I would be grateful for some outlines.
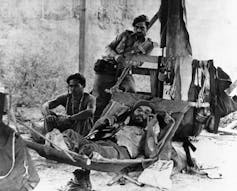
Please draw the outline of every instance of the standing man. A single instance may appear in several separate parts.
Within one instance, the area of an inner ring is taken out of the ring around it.
[[[95,97],[83,91],[86,85],[86,79],[81,73],[76,73],[69,76],[66,81],[68,85],[68,93],[62,95],[51,101],[45,103],[42,107],[42,112],[45,118],[45,127],[47,132],[51,131],[55,128],[59,129],[61,132],[67,129],[72,129],[76,132],[83,136],[88,134],[93,125],[93,116],[96,106],[95,101]],[[51,110],[59,106],[59,105],[63,106],[66,111],[66,115],[58,115]]]
[[[126,65],[126,59],[129,55],[144,54],[148,54],[153,48],[153,42],[148,38],[146,38],[146,35],[149,24],[148,18],[144,15],[140,15],[134,19],[132,24],[134,28],[134,31],[127,30],[118,35],[106,48],[106,56],[96,62],[94,69],[96,73],[93,90],[93,93],[96,97],[96,104],[95,121],[99,118],[103,110],[108,103],[111,98],[110,93],[105,92],[105,89],[109,89],[114,86],[123,70]],[[131,74],[128,74],[125,78],[121,84],[119,88],[124,91],[131,92],[135,92],[135,83],[133,78]]]

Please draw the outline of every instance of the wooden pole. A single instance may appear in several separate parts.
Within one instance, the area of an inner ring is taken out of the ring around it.
[[[45,12],[44,11],[44,0],[41,0],[41,19],[44,19]]]
[[[83,75],[84,74],[85,68],[85,33],[86,17],[86,0],[80,0],[80,14],[79,18],[80,22],[80,26],[78,27],[80,27],[79,31],[80,29],[79,46],[79,73],[80,71]]]
[[[160,16],[160,11],[157,11],[155,15],[151,18],[148,28],[148,31],[150,29]]]

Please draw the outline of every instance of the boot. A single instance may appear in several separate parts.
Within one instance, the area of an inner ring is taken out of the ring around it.
[[[69,181],[68,186],[67,184],[67,189],[64,191],[91,191],[92,186],[91,185],[90,176],[90,172],[89,170],[81,169],[77,169],[73,172],[74,178],[74,179]]]

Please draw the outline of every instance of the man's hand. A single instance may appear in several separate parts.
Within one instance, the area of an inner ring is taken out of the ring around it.
[[[46,116],[50,114],[49,105],[49,103],[47,102],[43,104],[41,110],[41,111],[44,117],[45,116]]]
[[[117,63],[124,67],[132,66],[137,67],[141,66],[144,63],[134,60],[132,60],[133,56],[137,54],[136,53],[128,52],[130,53],[126,53],[126,55],[116,55],[114,58]]]
[[[107,121],[107,122],[110,126],[114,124],[117,120],[117,117],[113,115],[111,116],[106,117],[105,121]]]
[[[68,115],[64,117],[66,118],[65,119],[68,121],[72,122],[73,120],[72,116]]]
[[[166,121],[164,122],[168,124],[169,123],[174,121],[174,120],[170,114],[168,113],[166,113],[165,116],[164,121]]]
[[[122,65],[124,65],[125,61],[125,57],[122,55],[116,55],[114,58],[116,62]]]
[[[69,122],[73,121],[73,117],[69,115],[64,115],[66,116],[61,116],[63,117],[65,121],[71,121]]]
[[[136,59],[137,54],[136,54],[129,53],[125,55],[125,59],[124,64],[125,67],[130,66],[136,67],[140,67],[143,63],[144,62],[141,62],[135,59],[134,61],[134,56]]]
[[[50,115],[46,117],[46,121],[49,123],[53,123],[56,122],[57,118],[55,115]]]

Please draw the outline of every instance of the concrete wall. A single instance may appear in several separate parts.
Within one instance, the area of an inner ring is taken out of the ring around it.
[[[73,8],[80,3],[79,2],[78,0],[66,0],[68,1],[62,0],[1,0],[0,17],[5,18],[13,18],[18,17],[18,19],[23,18],[27,19],[40,18],[62,19],[65,19],[70,17],[73,13]]]

